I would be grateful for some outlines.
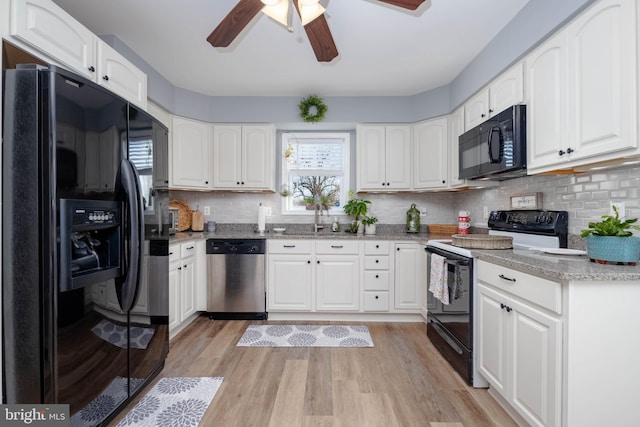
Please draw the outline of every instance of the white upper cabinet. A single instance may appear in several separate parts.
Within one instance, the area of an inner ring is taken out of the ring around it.
[[[478,125],[486,120],[493,115],[499,113],[512,105],[522,103],[524,98],[523,81],[523,63],[519,63],[501,75],[486,88],[467,101],[464,105],[464,115],[465,131],[470,129]]]
[[[81,75],[106,87],[113,92],[146,110],[147,100],[147,78],[145,74],[96,36],[57,5],[50,0],[11,0],[11,35],[16,41],[25,43],[47,56],[47,61],[57,63]]]
[[[275,129],[273,125],[231,125],[213,124],[213,189],[240,190],[258,190],[275,191]]]
[[[197,189],[210,189],[212,181],[210,176],[211,164],[210,152],[211,140],[211,124],[190,119],[173,116],[171,130],[171,165],[170,188]]]
[[[460,107],[448,116],[448,151],[449,155],[448,168],[448,187],[453,188],[465,185],[466,180],[459,178],[459,137],[464,131],[464,109]]]
[[[50,0],[11,0],[11,35],[49,55],[89,79],[94,80],[97,65],[95,61],[97,37],[93,33],[70,16],[61,8]]]
[[[527,57],[526,64],[528,123],[528,169],[530,173],[546,172],[561,168],[570,168],[638,153],[637,128],[637,38],[636,34],[637,6],[634,0],[603,0],[596,3],[559,32],[544,43]]]
[[[448,121],[446,117],[426,121],[416,124],[413,129],[414,145],[414,175],[413,188],[417,190],[444,188],[448,186],[449,163],[448,158]]]
[[[146,110],[147,104],[147,78],[146,74],[132,64],[116,51],[104,42],[98,42],[98,61],[99,67],[98,83],[140,107]]]
[[[357,191],[392,191],[409,190],[411,186],[411,132],[411,125],[358,125],[357,130]]]

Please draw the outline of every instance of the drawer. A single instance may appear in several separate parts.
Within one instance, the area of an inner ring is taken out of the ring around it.
[[[316,241],[316,254],[359,254],[359,242],[340,240],[335,241]]]
[[[181,258],[187,258],[195,255],[196,251],[196,246],[194,241],[188,241],[190,242],[183,243],[181,244],[180,249],[180,254]]]
[[[375,290],[381,290],[388,291],[390,287],[390,275],[388,271],[364,271],[364,290],[368,291]]]
[[[169,246],[169,262],[177,261],[180,260],[181,255],[180,250],[181,252],[181,245],[179,244],[174,244]]]
[[[518,271],[505,267],[483,261],[478,261],[478,267],[477,276],[478,280],[497,288],[503,290],[523,299],[534,303],[559,314],[562,314],[562,300],[561,287],[560,283],[549,280]]]
[[[304,240],[267,240],[268,249],[268,253],[289,254],[312,254],[312,242],[308,240]]]
[[[390,245],[388,241],[373,241],[371,242],[364,242],[364,251],[365,255],[389,255]]]
[[[365,270],[389,270],[389,256],[375,256],[371,255],[364,257],[364,266]]]
[[[388,292],[364,292],[364,311],[389,311],[389,296]]]

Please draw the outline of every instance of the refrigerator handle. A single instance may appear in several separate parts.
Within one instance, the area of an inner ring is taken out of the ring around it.
[[[128,214],[127,222],[130,235],[125,241],[130,245],[124,253],[128,253],[129,258],[126,263],[128,268],[119,293],[118,298],[123,311],[128,312],[134,305],[137,293],[137,289],[141,274],[143,256],[144,240],[144,217],[142,197],[139,185],[138,175],[134,164],[127,159],[123,159],[120,168],[120,184],[125,194],[126,211]]]

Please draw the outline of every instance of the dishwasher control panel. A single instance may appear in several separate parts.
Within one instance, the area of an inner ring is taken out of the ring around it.
[[[208,239],[206,243],[206,252],[208,255],[213,254],[237,254],[239,255],[244,254],[248,255],[259,254],[265,254],[266,244],[266,239],[237,239]]]

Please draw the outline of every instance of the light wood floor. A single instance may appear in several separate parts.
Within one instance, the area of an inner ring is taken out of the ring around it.
[[[426,326],[421,323],[367,323],[374,342],[374,348],[261,348],[239,347],[235,345],[248,325],[266,323],[261,321],[211,321],[206,317],[200,317],[172,340],[168,360],[159,377],[184,376],[224,376],[224,381],[201,422],[200,426],[293,426],[398,427],[421,426],[432,427],[517,426],[485,390],[469,388],[432,346],[426,336]],[[115,424],[135,403],[134,401],[111,425]]]

